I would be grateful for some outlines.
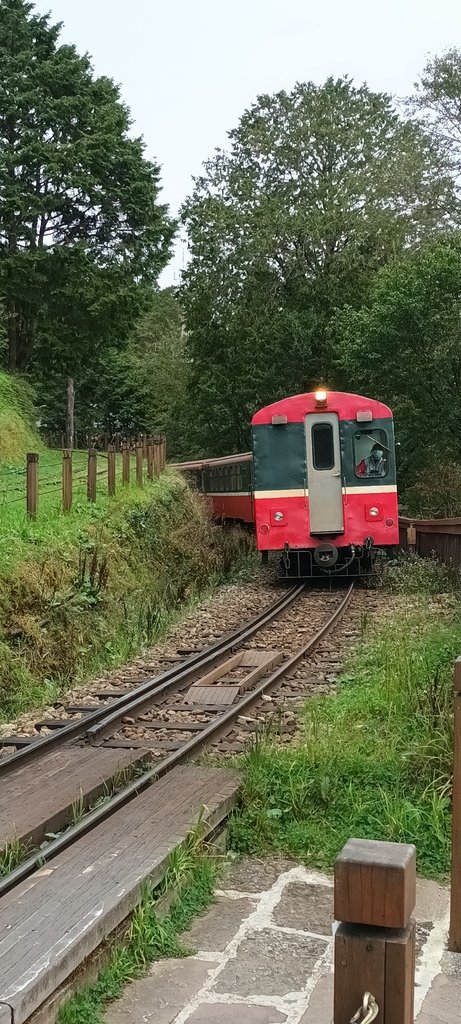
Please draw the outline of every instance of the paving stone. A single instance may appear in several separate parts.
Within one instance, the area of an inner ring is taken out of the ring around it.
[[[255,893],[267,890],[276,882],[280,874],[299,866],[295,861],[282,858],[270,858],[262,860],[246,857],[234,862],[232,866],[227,869],[221,885],[221,890],[232,889]]]
[[[324,954],[327,944],[324,940],[276,932],[270,929],[263,929],[259,931],[250,932],[240,945],[235,958],[230,960],[217,979],[216,990],[221,993],[239,994],[244,997],[250,995],[279,996],[303,988],[318,959]]]
[[[201,1004],[188,1019],[187,1024],[280,1024],[288,1020],[285,1014],[272,1008],[252,1005],[234,1004],[210,1004]]]
[[[168,1024],[172,1024],[176,1016],[201,988],[207,978],[209,969],[217,966],[211,962],[188,958],[160,961],[152,966],[148,976],[128,985],[121,998],[109,1006],[104,1018],[106,1024]]]
[[[333,974],[330,973],[321,977],[316,985],[309,1001],[308,1007],[298,1024],[331,1024],[333,1017],[333,1001],[334,987]]]
[[[285,887],[280,900],[273,912],[273,921],[280,926],[286,926],[326,935],[331,936],[332,932],[333,912],[333,888],[326,886],[298,883],[290,883]]]
[[[244,898],[235,900],[217,897],[215,902],[207,912],[195,920],[190,929],[182,935],[182,940],[186,946],[191,947],[199,951],[223,951],[229,942],[234,936],[242,923],[251,913],[257,905],[257,901]]]
[[[422,1009],[416,1020],[416,1024],[459,1024],[460,1018],[461,988],[461,979],[454,976],[446,977],[439,974],[434,981],[424,1002]]]

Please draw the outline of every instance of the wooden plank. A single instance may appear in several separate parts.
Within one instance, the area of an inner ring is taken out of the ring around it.
[[[13,835],[25,843],[39,844],[46,832],[56,832],[72,818],[72,805],[77,803],[85,807],[100,795],[107,791],[107,784],[120,772],[151,758],[148,742],[144,741],[141,752],[134,757],[129,754],[85,747],[68,747],[42,755],[39,765],[28,763],[12,771],[5,778],[0,789],[0,849]]]
[[[272,650],[268,651],[256,649],[251,649],[243,652],[241,660],[241,667],[253,667],[266,664],[273,664],[276,657],[280,660],[282,656],[278,651]]]
[[[239,685],[231,686],[222,685],[222,686],[202,686],[193,685],[187,693],[186,699],[189,703],[194,702],[200,706],[214,703],[212,704],[223,706],[231,705],[239,694],[240,690]]]
[[[184,841],[194,823],[200,820],[206,833],[210,832],[226,817],[237,798],[239,784],[234,774],[224,769],[184,766],[175,769],[113,815],[100,828],[96,828],[1,899],[2,929],[0,939],[0,999],[13,1005],[16,1024],[22,1024],[128,915],[138,901],[146,880],[158,885],[165,873],[170,852]],[[0,1018],[3,1024],[3,1009]]]
[[[383,1010],[385,991],[385,965],[386,945],[385,938],[386,932],[382,929],[371,929],[344,924],[340,924],[335,935],[334,969],[335,973],[334,1000],[334,1024],[344,1024],[351,1019],[361,1005],[364,993],[368,991],[373,994],[380,1008],[375,1024],[384,1024]],[[391,1024],[402,1024],[395,1020]]]
[[[214,703],[212,704],[196,706],[198,705],[194,702],[187,702],[185,699],[184,703],[179,703],[165,706],[168,711],[191,711],[203,713],[222,713],[222,705]]]
[[[252,671],[243,677],[239,688],[241,694],[251,689],[254,684],[273,667],[274,667],[282,661],[283,655],[279,652],[273,652],[263,660],[260,661]]]
[[[238,666],[239,666],[242,658],[242,652],[233,656],[221,665],[215,668],[203,676],[193,685],[196,687],[204,688],[215,683],[223,676]]]
[[[141,716],[137,721],[142,724],[142,727],[146,729],[184,731],[200,731],[208,723],[189,720],[178,720],[167,722],[160,719],[153,720],[145,718]]]
[[[181,741],[171,741],[146,737],[137,740],[131,739],[111,737],[95,747],[99,749],[103,748],[118,749],[147,749],[151,752],[157,749],[161,750],[174,751],[179,749],[187,741],[187,736]]]
[[[38,736],[16,735],[2,737],[0,740],[0,747],[16,747],[18,750],[28,745],[32,742],[37,742]]]

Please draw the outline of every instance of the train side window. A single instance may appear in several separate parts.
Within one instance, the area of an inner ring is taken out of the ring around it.
[[[386,431],[380,428],[357,431],[354,438],[355,466],[355,475],[363,479],[380,478],[387,477],[389,470],[389,442]]]
[[[334,448],[333,429],[331,423],[319,423],[313,424],[311,434],[312,440],[313,462],[315,470],[331,470],[334,466]]]

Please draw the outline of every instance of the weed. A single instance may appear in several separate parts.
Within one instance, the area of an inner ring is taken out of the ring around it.
[[[16,837],[11,837],[6,843],[4,847],[0,852],[0,878],[4,878],[18,866],[22,863],[29,853],[29,848]]]

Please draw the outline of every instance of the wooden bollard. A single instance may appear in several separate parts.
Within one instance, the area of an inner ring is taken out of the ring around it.
[[[362,1004],[364,993],[371,992],[378,1005],[377,1024],[413,1024],[414,1015],[415,939],[415,924],[411,917],[416,903],[416,849],[412,845],[353,839],[348,841],[336,861],[334,887],[334,915],[339,923],[335,935],[334,1024],[348,1023]]]
[[[107,450],[108,462],[108,492],[109,496],[114,496],[116,491],[116,462],[115,445],[109,445]]]
[[[26,507],[28,519],[36,520],[38,499],[38,463],[39,457],[37,453],[27,453],[26,480]]]
[[[461,657],[455,661],[454,676],[454,755],[452,801],[452,846],[450,908],[449,948],[452,952],[461,953]]]
[[[72,451],[68,449],[63,450],[62,465],[62,495],[63,511],[66,512],[70,511],[72,504]]]
[[[143,446],[142,442],[138,442],[136,446],[136,482],[138,486],[143,486]]]
[[[127,443],[123,443],[122,446],[122,483],[127,486],[130,482],[130,462],[131,456],[129,447]]]
[[[89,502],[96,502],[97,463],[97,453],[95,449],[90,449],[88,453],[87,485],[87,497]]]

